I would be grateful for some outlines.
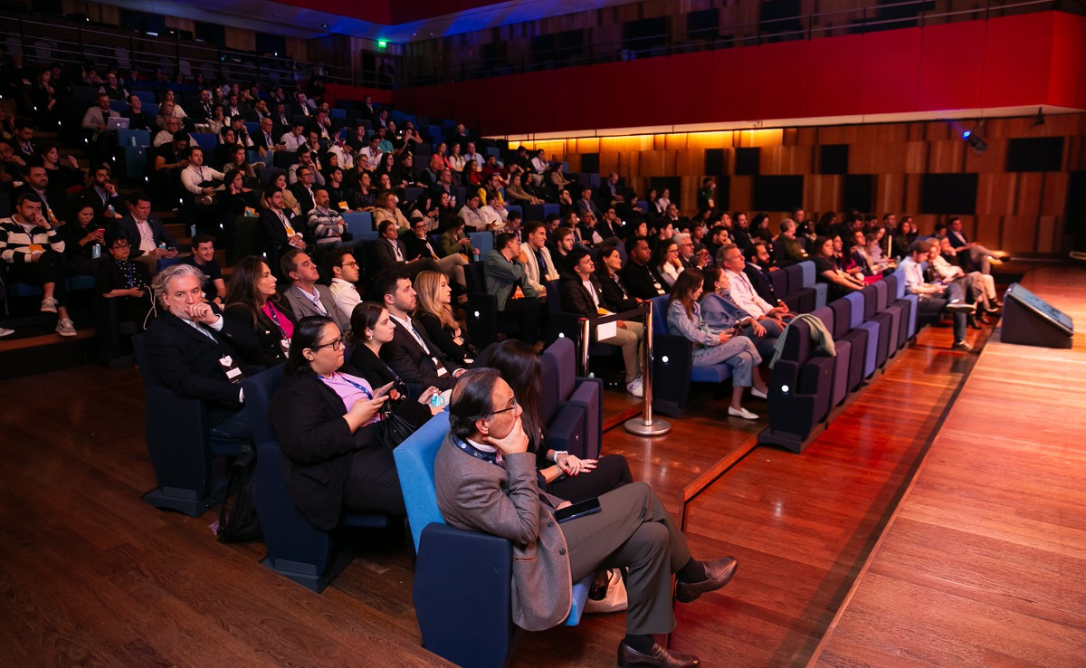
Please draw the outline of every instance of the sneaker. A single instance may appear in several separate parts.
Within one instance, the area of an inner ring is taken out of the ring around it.
[[[751,391],[751,395],[756,398],[767,399],[767,393],[752,387]]]
[[[7,328],[0,327],[0,338],[8,336],[14,333],[15,330]]]
[[[40,311],[44,313],[57,313],[58,300],[50,298],[48,299],[44,299],[41,303]]]
[[[755,420],[760,419],[758,415],[744,408],[734,409],[736,408],[728,407],[728,416],[740,417],[749,420]]]
[[[975,304],[971,304],[959,301],[955,301],[947,305],[946,310],[953,312],[964,312],[971,313],[975,312],[976,308]]]
[[[57,333],[62,336],[69,337],[76,336],[77,332],[72,321],[72,320],[66,318],[59,321],[56,328]]]
[[[953,344],[952,349],[967,352],[971,351],[973,348],[967,341],[961,340],[963,341],[958,341]]]
[[[631,382],[627,383],[626,388],[627,392],[631,395],[638,398],[643,397],[643,378],[639,375]]]

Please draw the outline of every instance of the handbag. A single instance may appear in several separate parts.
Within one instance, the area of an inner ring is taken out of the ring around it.
[[[622,575],[622,568],[615,568],[598,572],[585,606],[585,613],[608,613],[626,610],[628,606],[627,592]]]
[[[389,414],[377,424],[377,440],[381,447],[385,448],[391,451],[414,433],[416,427],[397,414],[393,412]]]

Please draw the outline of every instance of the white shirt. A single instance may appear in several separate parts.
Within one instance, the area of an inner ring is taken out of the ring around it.
[[[413,336],[427,356],[431,354],[428,347],[424,341],[414,328],[410,317],[409,316],[404,320],[390,314],[390,318],[396,322],[399,325],[405,328],[405,330]]]
[[[343,279],[337,278],[333,278],[329,287],[335,301],[337,307],[346,318],[350,319],[356,306],[362,301],[355,285]]]
[[[156,248],[152,229],[147,220],[134,220],[135,224],[140,234],[140,243],[137,249],[146,253],[153,252]]]
[[[201,189],[199,184],[206,181],[217,180],[221,181],[226,177],[223,173],[206,166],[200,166],[190,165],[181,172],[181,181],[186,190],[193,194],[198,195],[202,194]]]
[[[360,150],[360,154],[366,156],[371,167],[376,167],[382,155],[382,151],[379,147],[375,149],[371,146],[365,146]]]
[[[919,294],[920,289],[924,288],[928,284],[924,281],[922,264],[914,261],[911,257],[906,257],[899,266],[904,273],[906,290],[910,293]]]
[[[301,136],[296,136],[290,132],[286,132],[281,138],[279,143],[283,145],[286,151],[296,152],[298,148],[306,143],[306,139]]]
[[[600,307],[599,299],[591,280],[582,280],[582,284],[591,296],[593,302],[597,310],[597,312]]]
[[[731,283],[730,293],[733,300],[740,308],[756,318],[764,317],[774,307],[759,296],[745,273],[724,270]]]

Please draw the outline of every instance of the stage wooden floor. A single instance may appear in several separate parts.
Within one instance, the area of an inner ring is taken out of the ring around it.
[[[143,441],[143,393],[135,370],[84,367],[0,382],[2,445],[6,472],[0,494],[0,665],[208,666],[213,665],[443,665],[421,647],[411,601],[412,567],[410,549],[392,539],[368,549],[319,597],[261,568],[262,545],[220,545],[208,529],[215,512],[194,519],[153,509],[138,499],[154,482]],[[840,608],[921,461],[976,354],[950,352],[950,328],[928,328],[875,378],[803,455],[750,446],[765,423],[723,419],[725,399],[706,394],[702,406],[661,439],[638,439],[616,428],[605,435],[605,451],[627,456],[636,478],[650,482],[673,513],[681,512],[684,489],[730,454],[749,452],[689,506],[687,531],[694,554],[708,558],[732,553],[740,559],[740,571],[728,589],[678,609],[679,628],[671,639],[674,647],[699,654],[706,666],[789,666],[806,664]],[[610,666],[624,629],[624,614],[586,617],[580,626],[524,635],[515,666]],[[615,412],[630,405],[623,395],[608,395],[607,407]],[[1080,567],[1073,595],[1081,603],[1085,591]],[[983,344],[988,331],[969,331],[974,344]],[[766,404],[752,399],[748,407],[764,413]]]
[[[1086,664],[1086,333],[1086,269],[1038,270],[1027,275],[1024,285],[1072,317],[1078,328],[1071,351],[1002,344],[995,334],[976,365],[876,551],[812,665],[823,666],[955,666],[1080,667]]]

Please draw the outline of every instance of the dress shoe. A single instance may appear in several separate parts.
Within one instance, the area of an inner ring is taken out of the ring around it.
[[[751,395],[756,398],[767,399],[767,393],[759,390],[755,388],[752,388]]]
[[[730,407],[728,409],[728,415],[731,416],[743,418],[749,420],[757,420],[759,416],[743,407],[737,409]]]
[[[947,305],[946,309],[952,313],[963,312],[971,313],[975,311],[976,308],[974,304],[971,304],[960,301],[955,301]]]
[[[958,341],[953,344],[952,349],[967,352],[971,351],[974,348],[967,342],[963,340],[962,341]]]
[[[705,580],[695,583],[676,582],[676,597],[679,602],[688,603],[697,599],[701,594],[717,590],[725,586],[735,574],[738,564],[734,557],[727,557],[711,562],[702,562],[707,576]]]
[[[976,314],[968,314],[968,327],[975,329],[981,329],[981,325]]]
[[[654,641],[651,653],[647,654],[639,652],[623,642],[618,649],[618,666],[625,668],[630,667],[694,668],[700,665],[700,659],[694,656],[667,649]]]

